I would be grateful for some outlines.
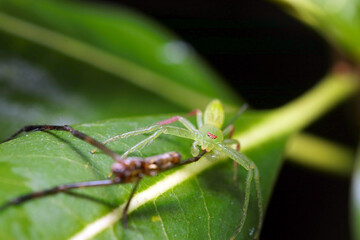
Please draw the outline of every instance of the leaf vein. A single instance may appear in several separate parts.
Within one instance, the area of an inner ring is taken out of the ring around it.
[[[201,195],[204,205],[204,207],[207,213],[208,219],[207,218],[208,222],[208,235],[209,239],[213,239],[211,238],[210,229],[210,219],[211,219],[209,211],[205,200],[204,193],[202,189],[198,180],[198,178],[199,177],[195,176],[195,181],[197,184],[200,190]]]
[[[169,240],[169,238],[166,231],[165,226],[160,213],[157,208],[156,199],[154,199],[153,202],[155,209],[160,219],[160,224],[161,222],[162,229],[167,240]]]
[[[181,203],[178,197],[177,198],[177,194],[173,191],[173,187],[171,190],[174,196],[177,201],[182,213],[183,214],[187,224],[187,229],[186,234],[187,232],[186,239],[189,239],[189,232],[190,222],[187,218],[184,210],[181,205]]]

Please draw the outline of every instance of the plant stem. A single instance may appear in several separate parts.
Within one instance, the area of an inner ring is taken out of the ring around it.
[[[320,83],[307,93],[299,98],[280,108],[271,112],[264,120],[253,128],[249,129],[245,132],[236,134],[235,136],[242,144],[242,149],[249,149],[257,146],[274,138],[295,133],[302,129],[335,106],[347,98],[353,95],[358,89],[357,75],[351,73],[341,74],[328,74]]]
[[[353,165],[353,161],[355,158],[355,152],[352,150],[329,141],[309,134],[301,133],[293,136],[290,140],[286,150],[286,157],[288,157],[290,161],[301,165],[307,167],[346,177],[349,177],[351,173]]]

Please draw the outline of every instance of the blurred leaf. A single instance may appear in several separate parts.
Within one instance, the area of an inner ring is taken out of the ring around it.
[[[71,123],[100,120],[112,117],[172,112],[201,108],[212,98],[217,97],[228,103],[238,103],[237,98],[221,81],[196,55],[191,47],[147,18],[124,8],[106,7],[94,4],[83,4],[66,1],[30,0],[2,0],[0,7],[0,136],[6,136],[22,125],[32,123]]]
[[[247,172],[239,166],[239,188],[234,187],[232,161],[210,162],[203,158],[199,163],[191,164],[185,169],[167,172],[157,177],[147,178],[141,182],[139,192],[147,191],[152,185],[162,183],[167,185],[166,176],[182,171],[189,174],[191,178],[176,182],[174,187],[168,186],[166,191],[157,198],[134,203],[140,206],[135,212],[129,215],[130,229],[124,230],[119,221],[113,225],[106,223],[106,229],[95,239],[106,239],[110,238],[123,239],[229,239],[235,232],[241,216],[244,192],[244,183]],[[0,145],[0,168],[2,172],[0,182],[0,201],[3,202],[24,193],[47,188],[58,184],[99,179],[105,179],[109,172],[112,161],[109,157],[101,153],[93,155],[89,153],[92,147],[64,132],[55,132],[49,133],[32,133],[4,144]],[[102,218],[105,214],[109,213],[119,217],[119,212],[113,211],[106,205],[78,197],[61,194],[32,201],[18,207],[12,207],[0,214],[0,239],[64,239],[78,234],[91,223]],[[285,137],[279,137],[244,152],[256,161],[261,173],[261,183],[266,206],[280,165],[285,144]],[[153,124],[168,117],[163,115],[140,118],[128,118],[78,125],[74,127],[100,140],[104,140],[111,136]],[[185,159],[189,156],[191,141],[169,136],[162,136],[149,146],[142,150],[139,156],[148,156],[171,151],[179,151]],[[127,185],[78,190],[77,192],[93,197],[114,206],[122,204],[127,201],[132,185]],[[238,239],[250,239],[257,224],[258,212],[256,196],[253,190],[245,227]],[[247,112],[237,123],[241,132],[257,125],[267,114]],[[113,143],[109,146],[120,154],[146,136],[138,136]],[[161,190],[153,189],[156,195]]]
[[[359,147],[358,151],[355,165],[353,175],[352,183],[351,200],[351,207],[352,227],[352,233],[353,239],[360,239],[360,227],[359,229],[360,223],[360,160]]]
[[[308,168],[315,169],[329,173],[334,174],[341,176],[350,177],[353,166],[353,162],[355,154],[352,149],[341,144],[333,142],[323,138],[306,133],[301,133],[292,137],[289,141],[287,145],[286,153],[286,157],[292,162]]]
[[[335,47],[346,53],[347,56],[351,56],[359,61],[360,59],[360,12],[360,2],[357,0],[274,0],[274,2],[284,4],[288,12],[294,15],[302,21],[313,27],[332,43]]]

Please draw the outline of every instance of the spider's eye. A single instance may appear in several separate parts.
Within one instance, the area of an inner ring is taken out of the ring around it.
[[[216,139],[217,137],[217,136],[209,132],[207,132],[207,136],[212,139]]]

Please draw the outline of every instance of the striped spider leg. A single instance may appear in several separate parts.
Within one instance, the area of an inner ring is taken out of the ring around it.
[[[181,161],[181,157],[179,153],[175,152],[170,152],[154,156],[143,158],[135,157],[123,158],[100,142],[89,136],[66,125],[62,126],[56,125],[33,125],[24,127],[3,142],[9,141],[23,132],[43,131],[52,130],[66,131],[71,133],[74,136],[100,149],[116,161],[111,165],[111,170],[114,178],[110,179],[82,182],[60,185],[42,191],[34,192],[14,198],[0,206],[0,212],[11,206],[18,205],[34,199],[72,190],[72,189],[114,185],[135,182],[135,183],[128,200],[123,210],[123,223],[124,227],[127,227],[127,214],[128,208],[141,179],[146,176],[153,176],[158,174],[163,171],[194,162],[200,159],[206,152],[202,151],[196,156]]]

